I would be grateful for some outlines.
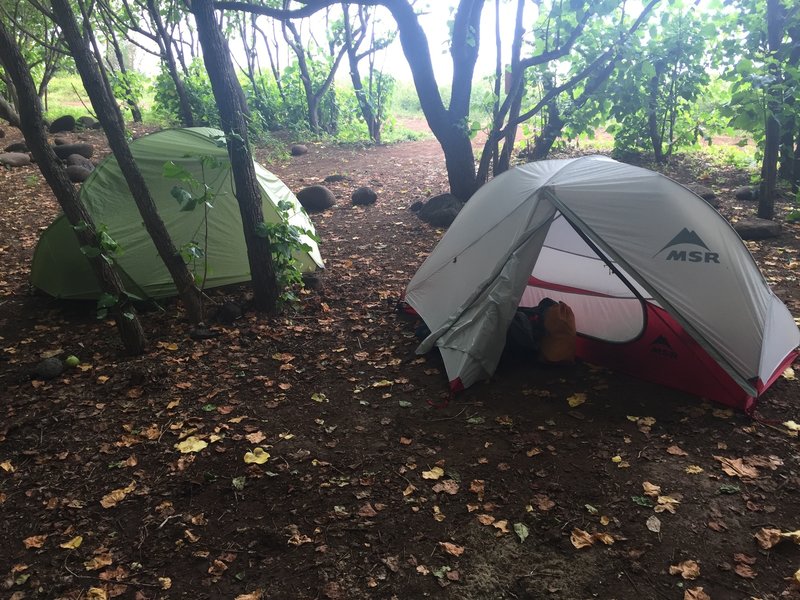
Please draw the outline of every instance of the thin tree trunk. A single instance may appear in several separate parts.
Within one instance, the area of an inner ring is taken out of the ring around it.
[[[261,195],[249,146],[247,124],[245,119],[246,107],[242,105],[244,96],[236,76],[228,45],[215,19],[212,0],[194,0],[191,9],[196,21],[199,40],[202,47],[204,60],[220,114],[222,127],[226,135],[237,200],[240,208],[251,273],[255,308],[259,310],[274,313],[279,292],[277,285],[269,239],[258,234],[258,229],[264,222],[261,201]]]
[[[203,321],[203,310],[200,291],[197,287],[191,273],[174,245],[164,224],[158,213],[145,181],[134,160],[126,139],[123,119],[115,102],[108,95],[105,84],[89,50],[84,43],[77,23],[67,0],[52,0],[51,4],[82,79],[97,116],[106,134],[108,141],[142,217],[145,227],[176,286],[179,295],[184,304],[189,320],[195,324]]]
[[[777,166],[781,129],[779,120],[781,105],[777,90],[768,88],[767,93],[765,143],[761,174],[762,178],[759,193],[758,217],[764,219],[772,219],[774,215],[774,205],[777,180]],[[769,54],[775,54],[780,47],[783,30],[783,22],[784,12],[780,0],[767,0],[767,37]],[[773,62],[769,68],[774,81],[778,81],[777,67]]]
[[[37,165],[51,188],[74,231],[81,247],[88,246],[97,247],[97,231],[91,216],[80,201],[75,187],[70,181],[64,169],[49,144],[44,129],[43,115],[37,92],[24,59],[0,19],[0,54],[6,69],[14,80],[18,91],[23,101],[21,105],[21,128],[28,146],[36,161]],[[115,270],[102,256],[87,258],[102,290],[118,300],[109,310],[114,319],[126,351],[131,354],[142,354],[146,346],[146,338],[140,322],[124,290],[123,284]]]
[[[11,126],[19,128],[20,126],[20,118],[15,109],[4,97],[0,97],[0,117],[8,122]]]
[[[101,10],[100,12],[104,23],[108,31],[108,38],[115,56],[117,60],[122,79],[122,84],[125,91],[125,96],[124,100],[131,111],[133,121],[137,123],[141,123],[143,119],[141,110],[134,99],[134,94],[127,76],[128,72],[125,62],[125,59],[117,36],[114,30],[114,26]]]

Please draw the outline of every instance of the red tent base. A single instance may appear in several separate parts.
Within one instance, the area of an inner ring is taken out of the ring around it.
[[[579,357],[587,362],[625,373],[698,396],[748,412],[752,411],[757,399],[745,392],[717,362],[663,309],[647,304],[646,330],[636,340],[624,343],[613,343],[586,337],[578,336],[576,352]],[[782,372],[780,367],[767,383],[757,382],[755,386],[760,394],[767,389]],[[795,352],[785,360],[785,365],[790,364],[796,356]]]

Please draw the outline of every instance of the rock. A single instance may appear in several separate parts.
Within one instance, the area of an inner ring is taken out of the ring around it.
[[[73,144],[65,144],[52,146],[55,153],[61,160],[67,160],[68,157],[73,154],[78,154],[88,159],[92,157],[93,153],[93,148],[91,144],[85,143],[75,143]]]
[[[290,152],[292,156],[300,156],[308,153],[308,146],[301,144],[295,144],[290,147]]]
[[[212,330],[206,327],[202,323],[195,327],[191,328],[189,332],[189,337],[195,340],[200,340],[211,339],[219,336],[220,332]]]
[[[744,186],[736,189],[734,193],[734,197],[738,200],[743,201],[758,201],[758,192],[757,188],[753,188]]]
[[[777,237],[781,234],[781,227],[779,223],[770,220],[755,218],[748,218],[739,221],[732,226],[743,240],[759,240]]]
[[[97,120],[90,116],[82,116],[77,119],[77,125],[84,129],[100,129],[101,125]]]
[[[323,179],[324,183],[335,183],[347,180],[349,182],[350,178],[344,175],[338,174],[334,174],[328,176]]]
[[[53,357],[42,360],[42,361],[37,364],[33,371],[33,375],[36,379],[45,380],[51,380],[60,375],[64,369],[64,364],[60,359]]]
[[[52,133],[70,132],[75,130],[76,126],[76,121],[74,117],[70,115],[65,115],[58,118],[49,126],[49,132]]]
[[[28,153],[29,151],[27,146],[25,142],[17,142],[9,145],[4,148],[5,152],[16,153]]]
[[[351,194],[352,205],[369,205],[374,204],[377,200],[377,193],[369,187],[359,187]]]
[[[93,170],[91,170],[79,165],[71,165],[66,167],[66,172],[71,182],[76,183],[81,183],[85,181],[91,174]]]
[[[305,273],[302,275],[302,279],[304,287],[316,291],[321,291],[323,287],[322,279],[315,273]]]
[[[436,227],[448,227],[453,221],[463,207],[463,203],[457,198],[451,194],[448,193],[435,196],[429,199],[421,209],[417,213],[420,219]]]
[[[419,212],[424,206],[424,202],[420,200],[419,200],[409,205],[408,209],[413,212]]]
[[[5,132],[1,127],[0,129],[0,139],[4,138],[5,136]]]
[[[19,167],[31,164],[31,160],[29,154],[18,152],[7,152],[5,153],[0,153],[0,164],[11,167]]]
[[[705,200],[709,204],[715,208],[719,208],[719,201],[717,197],[715,192],[711,189],[707,187],[700,184],[696,184],[687,186],[689,190]]]
[[[336,199],[333,193],[327,188],[321,185],[313,185],[302,189],[297,194],[297,198],[303,207],[308,211],[323,211],[335,205]]]
[[[53,140],[54,144],[60,146],[60,145],[64,145],[69,143],[67,139],[64,138],[59,136],[60,137],[55,137]]]
[[[72,154],[68,156],[66,161],[68,166],[78,166],[82,167],[90,172],[94,170],[95,166],[93,162],[85,157],[79,154]]]

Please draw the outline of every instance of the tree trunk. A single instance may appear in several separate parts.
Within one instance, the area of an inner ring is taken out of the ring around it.
[[[146,230],[151,237],[160,256],[172,277],[191,323],[200,323],[203,319],[203,310],[200,291],[197,287],[191,273],[174,245],[164,224],[158,213],[145,181],[134,160],[126,139],[123,119],[114,100],[108,96],[106,83],[102,81],[100,72],[89,49],[84,44],[80,30],[67,0],[52,0],[51,5],[72,54],[86,90],[98,118],[106,134],[108,141],[142,217]]]
[[[135,94],[131,87],[130,82],[127,76],[128,71],[125,63],[125,59],[118,39],[114,29],[114,24],[104,17],[103,20],[108,31],[108,39],[117,60],[122,79],[122,83],[125,93],[124,100],[131,111],[133,121],[137,123],[141,123],[143,119],[141,110],[135,100]],[[104,12],[100,11],[100,15],[104,16]]]
[[[19,128],[20,126],[20,118],[13,106],[4,98],[0,96],[0,117],[8,122],[11,126]]]
[[[762,178],[759,191],[759,200],[757,216],[763,219],[772,219],[774,215],[774,205],[777,180],[777,166],[781,129],[779,120],[781,108],[780,98],[776,89],[768,89],[767,94],[765,143],[761,174]],[[780,0],[767,0],[767,34],[768,50],[773,56],[780,48],[783,31],[783,24],[784,12]],[[773,81],[779,81],[778,66],[774,62],[768,67]]]
[[[648,131],[656,162],[659,163],[664,163],[663,141],[658,122],[658,113],[659,87],[661,76],[663,69],[663,63],[654,64],[655,74],[650,80],[648,86],[649,90],[648,109]]]
[[[97,232],[91,217],[79,199],[78,193],[49,144],[44,129],[43,115],[37,92],[24,59],[0,19],[0,54],[6,69],[14,80],[18,93],[23,101],[21,105],[21,128],[28,146],[36,161],[37,165],[51,188],[74,231],[81,247],[88,246],[97,248]],[[140,322],[125,292],[122,282],[114,269],[102,256],[87,258],[102,290],[118,300],[110,309],[126,351],[131,354],[142,354],[146,346],[146,339]]]
[[[349,67],[349,72],[355,95],[363,118],[367,126],[369,135],[371,140],[376,143],[380,143],[380,124],[379,124],[372,106],[364,88],[359,69],[359,61],[357,55],[357,46],[355,43],[349,18],[349,7],[346,3],[344,6],[344,23],[345,41],[347,52]]]
[[[172,46],[172,40],[167,34],[162,21],[158,8],[155,4],[154,0],[147,0],[147,8],[156,29],[163,58],[167,65],[168,71],[172,79],[176,89],[176,93],[178,97],[180,115],[182,124],[186,127],[193,127],[195,124],[191,106],[185,86],[179,72]]]
[[[277,285],[269,238],[258,236],[258,229],[264,222],[260,193],[252,157],[249,150],[247,123],[244,117],[246,107],[242,106],[243,94],[234,69],[227,43],[214,17],[212,0],[193,0],[191,11],[194,15],[205,64],[220,113],[222,128],[226,135],[237,200],[240,208],[251,273],[256,309],[274,314],[279,293]]]

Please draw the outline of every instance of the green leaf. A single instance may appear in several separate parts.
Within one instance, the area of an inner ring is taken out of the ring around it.
[[[95,258],[101,254],[101,250],[94,246],[89,246],[87,245],[80,248],[81,252],[88,258]]]
[[[407,408],[411,407],[412,405],[412,403],[408,401],[402,400],[401,399],[398,403],[400,407]]]
[[[263,222],[256,224],[255,233],[258,237],[263,238],[269,238],[269,234],[270,230],[267,224]]]
[[[215,411],[217,407],[214,403],[208,403],[202,406],[202,410],[205,412],[211,412]]]
[[[735,494],[741,491],[739,485],[724,484],[720,486],[719,491],[722,494]]]
[[[112,307],[117,304],[118,298],[111,294],[107,293],[103,293],[97,300],[97,305],[98,309],[106,309]]]
[[[196,207],[197,201],[189,191],[179,186],[174,186],[171,190],[170,194],[175,198],[181,207],[180,210],[185,212],[192,211]]]
[[[170,179],[178,179],[187,183],[193,181],[194,179],[193,175],[182,166],[172,161],[168,161],[163,165],[162,172],[162,177]]]
[[[232,486],[235,490],[239,491],[243,491],[245,487],[246,483],[246,479],[245,475],[240,477],[232,478]]]
[[[524,523],[518,522],[513,525],[513,529],[520,539],[520,543],[524,543],[526,539],[529,535],[529,529]]]
[[[650,498],[643,496],[632,496],[631,498],[634,503],[640,506],[650,508],[654,506],[654,505]]]

